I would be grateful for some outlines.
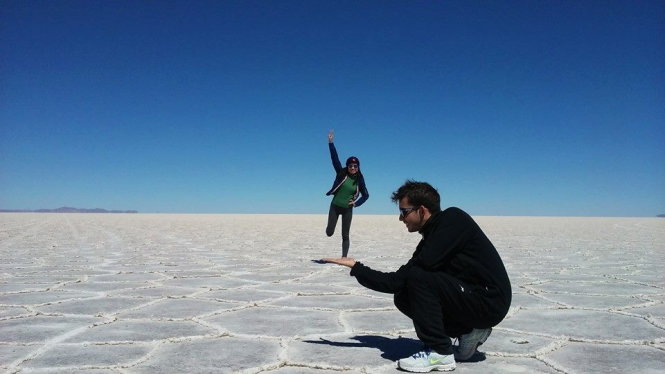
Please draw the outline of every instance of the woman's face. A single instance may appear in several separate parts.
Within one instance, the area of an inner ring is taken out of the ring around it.
[[[347,169],[350,174],[355,175],[358,171],[358,164],[352,163],[347,165]]]

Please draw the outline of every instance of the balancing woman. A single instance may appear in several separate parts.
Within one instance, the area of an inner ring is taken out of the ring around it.
[[[327,236],[331,237],[334,233],[337,222],[340,215],[342,216],[342,257],[347,257],[350,245],[350,240],[349,235],[353,212],[353,208],[362,205],[369,197],[363,176],[360,170],[360,164],[358,158],[353,156],[349,157],[346,161],[346,167],[343,168],[339,159],[334,143],[334,132],[330,131],[328,135],[330,153],[333,166],[336,172],[336,176],[331,190],[326,193],[327,196],[332,195],[334,196],[330,206],[326,231]]]

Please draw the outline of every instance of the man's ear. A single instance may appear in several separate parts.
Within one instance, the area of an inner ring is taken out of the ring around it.
[[[431,213],[428,208],[423,205],[421,205],[420,209],[419,207],[419,212],[421,220],[425,218],[429,218],[431,215]]]

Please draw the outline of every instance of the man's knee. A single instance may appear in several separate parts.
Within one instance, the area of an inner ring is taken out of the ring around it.
[[[442,279],[441,274],[439,273],[427,271],[418,267],[412,267],[406,274],[406,290],[408,290],[409,296],[412,302],[417,299],[418,301],[425,299],[430,300],[439,299],[442,297],[439,293],[441,289],[442,283],[445,283],[446,279]]]
[[[334,227],[333,229],[327,228],[326,231],[326,235],[329,237],[333,236],[334,232]]]

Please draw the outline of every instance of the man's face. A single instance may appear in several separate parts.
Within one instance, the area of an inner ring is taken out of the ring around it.
[[[399,204],[400,214],[399,219],[405,224],[408,231],[411,232],[415,232],[419,231],[422,227],[424,223],[422,211],[422,206],[414,206],[409,202],[408,197],[405,197],[400,200]]]

